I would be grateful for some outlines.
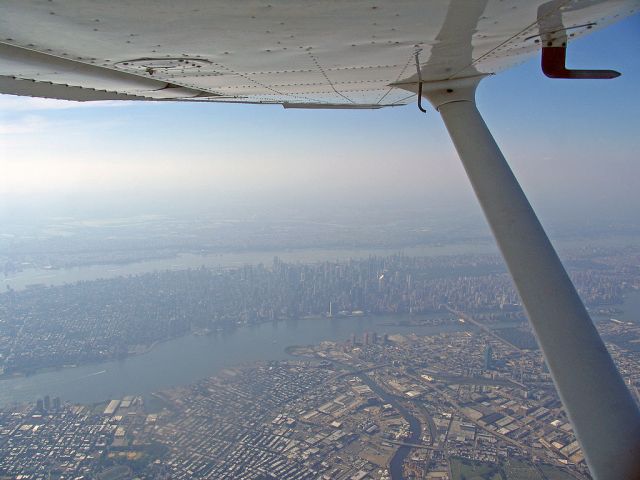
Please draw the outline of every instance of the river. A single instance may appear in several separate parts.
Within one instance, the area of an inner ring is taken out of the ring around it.
[[[428,335],[464,329],[464,325],[454,324],[435,326],[399,327],[391,325],[402,318],[397,316],[379,316],[375,317],[360,317],[303,319],[273,323],[264,323],[254,327],[245,327],[229,333],[201,336],[189,335],[158,344],[150,352],[121,360],[54,370],[23,377],[18,377],[0,380],[0,406],[17,402],[32,402],[45,395],[59,396],[66,401],[82,403],[92,403],[129,395],[141,395],[169,387],[188,384],[202,378],[216,374],[225,368],[250,362],[293,358],[284,351],[287,346],[316,344],[325,340],[347,341],[353,333],[361,340],[364,332],[391,333]]]
[[[345,341],[354,334],[360,339],[366,331],[382,334],[387,333],[430,335],[464,329],[465,325],[451,324],[439,326],[394,326],[403,317],[395,316],[377,316],[373,317],[320,318],[264,323],[254,327],[244,327],[232,332],[203,336],[189,335],[158,344],[148,353],[119,360],[48,371],[24,377],[18,377],[0,380],[0,406],[18,402],[32,402],[45,395],[59,396],[66,401],[85,403],[99,402],[128,395],[141,395],[169,387],[188,384],[202,378],[216,374],[225,368],[257,361],[278,360],[292,358],[285,351],[286,346],[316,344],[324,340]],[[628,294],[621,308],[625,312],[615,316],[626,321],[640,321],[640,290]]]
[[[389,403],[393,405],[403,418],[409,423],[410,431],[410,435],[403,441],[412,444],[418,444],[421,442],[422,428],[420,421],[413,415],[392,395],[384,390],[373,380],[367,374],[358,374],[357,376],[367,385],[371,388],[373,392],[383,399],[385,403]],[[405,460],[411,451],[411,447],[405,445],[398,448],[392,457],[389,464],[389,468],[392,480],[403,480],[403,465]]]

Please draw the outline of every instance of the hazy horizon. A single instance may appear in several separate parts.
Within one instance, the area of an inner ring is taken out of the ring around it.
[[[25,222],[53,216],[108,217],[148,214],[194,215],[226,211],[285,218],[297,211],[311,215],[354,211],[356,218],[369,208],[384,211],[420,212],[437,217],[456,216],[482,221],[482,214],[438,114],[430,108],[425,116],[414,105],[377,111],[351,111],[285,110],[278,106],[196,105],[160,102],[87,104],[1,95],[0,100],[0,155],[4,167],[0,181],[0,220]],[[483,81],[478,92],[479,107],[531,201],[545,223],[637,223],[640,138],[637,133],[640,19],[637,15],[571,44],[568,57],[575,66],[618,68],[623,77],[610,81],[567,81],[546,79],[540,71],[537,58]]]

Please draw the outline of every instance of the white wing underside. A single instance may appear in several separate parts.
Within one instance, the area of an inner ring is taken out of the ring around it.
[[[404,85],[417,83],[416,53],[419,60],[422,81],[435,81],[494,73],[526,60],[540,49],[540,34],[551,34],[540,15],[561,18],[563,33],[572,38],[636,12],[639,0],[592,0],[512,1],[490,0],[388,1],[354,0],[313,2],[299,1],[184,0],[178,1],[108,0],[71,0],[59,1],[11,0],[0,3],[0,93],[77,100],[167,100],[280,104],[289,107],[334,108],[373,108],[402,105],[415,101],[415,95]]]

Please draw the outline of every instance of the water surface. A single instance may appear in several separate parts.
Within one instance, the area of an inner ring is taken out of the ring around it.
[[[414,334],[426,335],[463,329],[464,325],[454,324],[438,326],[398,327],[391,324],[402,318],[394,315],[362,318],[321,318],[261,324],[250,328],[242,328],[230,333],[203,336],[189,335],[158,344],[150,352],[120,360],[49,371],[29,376],[0,380],[0,406],[16,402],[32,402],[45,395],[60,396],[63,400],[82,403],[93,403],[129,395],[139,395],[178,385],[184,385],[218,373],[224,368],[259,361],[278,360],[292,358],[285,351],[286,346],[317,344],[324,340],[347,341],[354,333],[361,342],[364,332]]]

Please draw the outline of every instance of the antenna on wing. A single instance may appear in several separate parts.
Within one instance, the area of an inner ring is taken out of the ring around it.
[[[424,113],[428,113],[427,112],[422,105],[422,83],[421,70],[420,66],[419,55],[422,49],[418,49],[415,54],[415,60],[417,72],[418,82],[418,98],[417,98],[419,110]]]

